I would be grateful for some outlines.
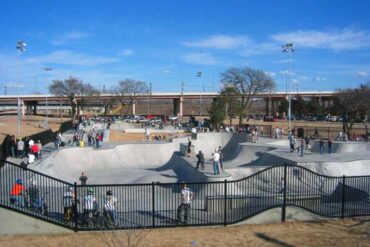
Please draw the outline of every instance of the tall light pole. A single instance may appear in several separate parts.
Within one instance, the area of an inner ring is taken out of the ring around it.
[[[283,47],[282,52],[287,53],[289,53],[289,94],[288,101],[289,99],[288,117],[288,123],[289,129],[291,132],[291,87],[292,79],[291,62],[291,56],[292,52],[294,52],[293,44],[292,43],[288,43],[284,45],[283,44],[282,49]]]
[[[199,102],[200,100],[199,105],[199,116],[201,116],[202,100],[202,96],[201,98],[202,93],[202,89],[201,82],[202,72],[197,72],[196,77],[198,77],[200,82],[200,87]]]
[[[46,117],[45,122],[45,128],[48,128],[48,97],[46,93],[46,105],[45,109],[46,113],[45,112]],[[44,71],[51,71],[54,69],[47,67],[43,68]]]
[[[20,53],[26,50],[26,43],[22,41],[18,41],[16,46],[17,52],[17,70],[18,74],[17,85],[17,136],[19,139],[20,135],[20,107],[19,90],[19,86],[21,78],[20,75]]]

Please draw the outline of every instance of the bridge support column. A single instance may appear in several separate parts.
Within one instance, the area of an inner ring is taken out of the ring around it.
[[[182,97],[178,99],[173,99],[173,114],[177,116],[183,116],[183,104]]]
[[[265,98],[265,104],[266,102],[265,111],[265,115],[271,115],[270,112],[269,101],[270,103],[270,98]]]
[[[132,115],[136,115],[136,102],[133,102],[132,105]]]
[[[26,112],[26,106],[23,100],[20,100],[20,108],[22,117],[25,116]]]

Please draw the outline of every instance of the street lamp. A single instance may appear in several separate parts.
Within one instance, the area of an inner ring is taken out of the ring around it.
[[[48,128],[48,97],[46,93],[46,103],[45,110],[46,114],[45,112],[46,117],[45,122],[45,128]],[[52,71],[53,69],[49,67],[46,67],[42,69],[47,72],[48,71]]]
[[[287,53],[289,53],[289,95],[288,99],[289,99],[288,117],[288,124],[290,132],[291,130],[291,84],[292,80],[291,61],[291,53],[294,52],[293,44],[292,43],[288,43],[282,46],[282,52]]]
[[[26,50],[26,43],[25,43],[22,41],[18,41],[16,46],[17,52],[17,73],[18,77],[17,84],[17,137],[20,137],[20,104],[19,93],[20,75],[20,53]]]
[[[199,101],[200,99],[199,108],[199,116],[201,116],[202,101],[202,97],[201,96],[202,92],[201,79],[200,79],[202,76],[202,72],[197,72],[196,77],[198,77],[200,81],[200,88]]]

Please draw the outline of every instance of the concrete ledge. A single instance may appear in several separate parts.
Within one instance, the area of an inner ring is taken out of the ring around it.
[[[30,234],[67,233],[74,232],[66,228],[42,221],[32,217],[28,216],[9,210],[0,207],[0,235],[9,234]]]

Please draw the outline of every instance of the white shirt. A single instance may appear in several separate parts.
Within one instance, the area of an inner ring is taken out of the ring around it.
[[[28,164],[32,164],[35,160],[35,155],[30,153],[29,155],[28,153]]]
[[[92,210],[96,209],[95,204],[96,206],[97,201],[96,203],[96,198],[92,195],[87,195],[86,197],[85,195],[84,202],[84,209],[91,210]]]
[[[74,196],[72,192],[71,191],[68,191],[64,192],[63,200],[64,204],[64,207],[71,207],[73,206]]]
[[[217,152],[215,152],[213,156],[213,161],[219,161],[220,159],[220,154]]]
[[[117,199],[113,196],[107,196],[105,199],[104,210],[109,211],[111,211],[115,210],[115,204],[117,203]]]
[[[184,190],[183,188],[181,192],[182,198],[182,203],[190,204],[191,202],[191,200],[193,196],[193,192],[190,192],[192,191],[188,188],[184,188]]]
[[[32,139],[28,141],[30,142],[28,143],[30,148],[33,144],[34,146],[34,141]]]

